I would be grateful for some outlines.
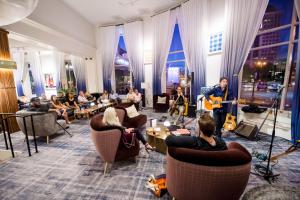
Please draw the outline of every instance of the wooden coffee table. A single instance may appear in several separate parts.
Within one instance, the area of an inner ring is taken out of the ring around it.
[[[156,148],[156,151],[161,153],[166,154],[167,146],[165,143],[165,140],[168,135],[170,135],[170,132],[168,128],[162,125],[159,125],[155,128],[150,127],[146,129],[147,141],[151,146]],[[155,130],[156,128],[160,128],[160,131]]]

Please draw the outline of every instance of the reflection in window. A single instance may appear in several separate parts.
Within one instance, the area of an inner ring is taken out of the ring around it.
[[[132,80],[127,53],[125,45],[124,37],[122,35],[119,37],[118,48],[116,53],[115,62],[115,72],[116,86],[116,90],[118,94],[127,94],[128,92],[128,90],[131,86],[131,80]]]
[[[276,0],[270,0],[260,28],[248,56],[243,69],[243,77],[240,97],[246,100],[247,103],[251,103],[263,106],[271,106],[274,98],[277,94],[277,90],[284,84],[285,76],[289,72],[285,69],[290,65],[288,57],[291,56],[292,58],[290,75],[287,80],[289,80],[287,87],[287,93],[282,95],[283,102],[282,102],[284,109],[291,109],[291,104],[293,93],[293,87],[295,83],[295,72],[297,49],[297,43],[293,43],[294,39],[298,38],[298,33],[294,36],[290,38],[290,34],[296,27],[292,22],[293,0],[280,1]],[[288,24],[292,24],[292,26],[285,27],[280,30],[274,29]],[[293,49],[288,56],[289,48]]]
[[[34,79],[31,68],[29,67],[31,67],[29,63],[28,64],[28,71],[30,83],[32,94],[36,94],[36,92],[35,88],[36,88],[35,84]]]
[[[74,71],[74,67],[72,65],[71,61],[66,61],[65,64],[67,79],[68,89],[73,90],[77,89],[76,88],[76,79]]]

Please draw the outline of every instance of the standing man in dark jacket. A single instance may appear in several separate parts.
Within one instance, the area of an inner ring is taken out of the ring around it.
[[[212,104],[213,104],[212,100],[210,98],[211,95],[215,97],[221,97],[223,101],[234,100],[233,101],[232,104],[236,104],[236,102],[235,98],[233,99],[231,90],[228,87],[228,78],[226,77],[221,77],[219,83],[219,85],[213,88],[205,94],[205,98]],[[217,108],[213,109],[213,116],[216,122],[216,135],[221,138],[222,134],[221,130],[222,128],[226,118],[226,114],[228,113],[228,104],[222,104],[221,108]]]

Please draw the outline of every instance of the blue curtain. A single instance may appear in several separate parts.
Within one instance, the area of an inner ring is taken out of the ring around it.
[[[295,85],[294,89],[292,107],[291,127],[292,134],[291,138],[293,143],[296,143],[298,139],[299,141],[300,139],[300,43],[298,40],[298,47],[296,69]],[[295,0],[295,6],[298,14],[298,18],[300,15],[300,2],[299,0]],[[300,33],[300,28],[299,30],[299,35]]]
[[[15,71],[14,72],[14,77],[16,85],[17,93],[19,97],[22,96],[24,96],[23,86],[22,84],[24,73],[24,64],[25,66],[24,59],[24,52],[22,51],[17,51],[12,53],[13,60],[16,62],[17,66],[17,70]]]

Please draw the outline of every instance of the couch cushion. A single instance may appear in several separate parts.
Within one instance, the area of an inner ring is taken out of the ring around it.
[[[167,97],[166,96],[164,97],[158,96],[157,103],[158,104],[166,104]]]
[[[178,160],[185,162],[202,165],[209,166],[236,166],[246,164],[250,162],[251,162],[252,158],[248,151],[243,147],[237,143],[234,143],[237,145],[228,145],[228,150],[218,151],[208,151],[192,149],[184,148],[169,147],[168,150],[169,155]]]
[[[134,105],[131,106],[127,108],[125,108],[127,113],[127,115],[129,118],[133,118],[139,116],[139,114],[136,109]]]

